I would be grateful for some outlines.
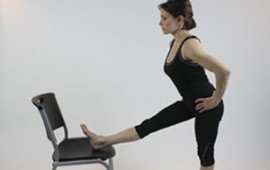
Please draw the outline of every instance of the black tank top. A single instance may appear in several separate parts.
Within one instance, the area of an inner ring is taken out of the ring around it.
[[[173,60],[169,63],[167,63],[167,59],[166,57],[164,68],[165,73],[170,77],[177,89],[183,98],[185,102],[187,102],[192,105],[193,108],[194,106],[194,101],[199,98],[212,96],[213,93],[215,89],[214,87],[209,81],[205,72],[204,68],[198,64],[189,62],[183,59],[181,52],[181,49],[184,43],[189,39],[194,38],[198,39],[197,37],[193,36],[189,36],[183,40]],[[172,45],[171,44],[170,51],[174,42],[173,40]]]

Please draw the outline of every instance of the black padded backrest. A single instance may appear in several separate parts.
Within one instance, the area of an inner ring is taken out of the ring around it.
[[[47,93],[45,94],[39,95],[34,97],[32,100],[33,104],[41,111],[45,114],[49,122],[52,129],[53,130],[57,129],[61,127],[65,126],[65,125],[61,112],[54,94],[52,93]]]

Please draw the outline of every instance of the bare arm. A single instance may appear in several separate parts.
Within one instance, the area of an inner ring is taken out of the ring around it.
[[[196,39],[191,39],[184,44],[182,53],[184,59],[189,60],[198,64],[215,74],[216,84],[216,90],[212,97],[208,98],[203,98],[195,100],[197,104],[195,108],[201,112],[211,109],[217,106],[222,99],[223,96],[225,92],[227,86],[230,73],[230,72],[229,68],[215,58],[205,52],[200,42]]]

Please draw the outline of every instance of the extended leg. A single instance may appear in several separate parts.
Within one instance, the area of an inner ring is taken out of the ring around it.
[[[152,133],[160,130],[174,125],[185,121],[190,119],[194,117],[194,116],[187,107],[182,101],[179,101],[172,104],[160,111],[160,112],[149,119],[147,119],[141,123],[141,124],[135,127],[136,130],[141,139],[148,135]]]
[[[106,146],[121,143],[130,142],[135,141],[140,139],[134,127],[129,128],[118,133],[113,135],[107,136],[99,136],[89,131],[86,125],[82,124],[81,127],[83,131],[83,132],[89,139],[91,144],[94,149],[98,149]]]
[[[184,103],[179,101],[167,107],[151,118],[144,121],[140,125],[126,129],[122,131],[119,133],[109,136],[100,136],[88,130],[88,128],[83,123],[81,126],[82,129],[84,134],[90,139],[90,142],[93,148],[96,149],[102,148],[102,147],[115,144],[135,141],[140,139],[151,133],[159,130],[176,124],[187,120],[195,116],[192,116],[194,115],[190,113],[186,107]]]

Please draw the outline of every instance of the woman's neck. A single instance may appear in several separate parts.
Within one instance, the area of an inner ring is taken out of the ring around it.
[[[191,35],[189,31],[187,30],[180,30],[176,31],[176,32],[172,34],[176,42],[180,42],[185,38],[190,35]]]

